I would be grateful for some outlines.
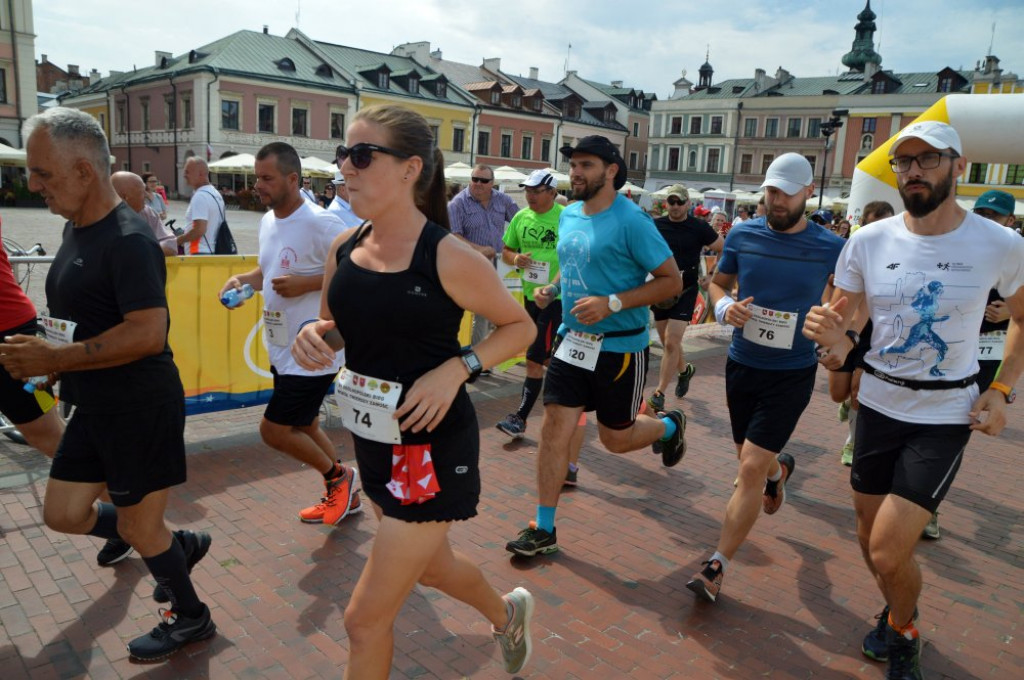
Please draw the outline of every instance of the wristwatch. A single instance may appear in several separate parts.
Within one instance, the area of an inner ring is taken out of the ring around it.
[[[615,293],[608,296],[608,307],[612,313],[616,313],[622,310],[623,306],[622,302]]]
[[[482,364],[476,354],[471,347],[463,347],[460,352],[460,357],[469,374],[466,384],[473,383],[481,374],[483,369]]]
[[[1006,404],[1013,404],[1016,398],[1016,391],[1011,387],[1002,383],[993,381],[989,386],[989,389],[993,389],[1003,393]]]
[[[853,343],[853,347],[856,348],[860,343],[860,335],[855,331],[851,330],[847,330],[845,334],[848,338],[850,338]]]

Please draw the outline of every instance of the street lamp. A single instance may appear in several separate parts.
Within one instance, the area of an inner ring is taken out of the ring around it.
[[[832,116],[821,124],[821,133],[825,138],[825,145],[822,169],[822,174],[821,185],[819,188],[819,202],[818,209],[821,210],[825,191],[825,187],[829,141],[830,136],[844,125],[841,117],[848,116],[848,110],[842,109],[837,109],[832,111]]]

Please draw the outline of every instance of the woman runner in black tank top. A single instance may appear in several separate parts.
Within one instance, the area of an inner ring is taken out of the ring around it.
[[[484,369],[515,355],[529,344],[536,330],[524,309],[507,293],[491,264],[465,244],[448,234],[442,156],[433,146],[429,127],[421,115],[400,107],[374,107],[360,111],[347,131],[348,147],[339,148],[352,208],[368,222],[336,238],[326,267],[320,315],[301,330],[291,351],[301,366],[321,367],[344,345],[347,364],[340,377],[343,417],[353,436],[363,488],[380,521],[372,551],[344,614],[351,649],[344,678],[387,679],[392,665],[394,621],[414,583],[432,586],[478,609],[492,624],[507,672],[519,672],[530,654],[529,620],[533,606],[532,596],[522,587],[502,597],[488,584],[479,568],[451,549],[447,533],[452,521],[474,517],[479,493],[479,429],[464,384],[471,374],[459,351],[458,330],[464,310],[485,315],[497,329],[473,349]]]

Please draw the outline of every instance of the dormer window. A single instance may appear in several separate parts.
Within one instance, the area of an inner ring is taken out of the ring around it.
[[[435,91],[435,95],[439,98],[447,98],[447,90],[446,83],[442,80],[438,80],[436,84]]]
[[[329,65],[325,64],[320,64],[317,68],[315,72],[316,75],[322,77],[333,77],[333,70]]]
[[[286,57],[279,60],[275,63],[280,70],[284,71],[295,72],[296,68],[294,63],[291,59]]]
[[[540,97],[534,97],[531,103],[531,107],[534,111],[538,111],[538,112],[542,110],[542,101]]]
[[[940,78],[938,88],[938,92],[951,92],[953,89],[953,77],[946,77]]]
[[[382,69],[383,70],[378,71],[377,78],[377,84],[380,89],[390,89],[390,75],[387,71]]]
[[[501,101],[501,92],[496,89],[491,92],[491,101],[490,99],[492,105],[500,105]]]
[[[408,81],[408,85],[407,89],[410,94],[418,94],[419,90],[419,78],[414,75],[409,77]]]
[[[512,106],[515,108],[522,108],[522,96],[518,94],[514,94],[511,99]]]
[[[886,94],[886,81],[883,79],[876,79],[872,85],[872,94]]]

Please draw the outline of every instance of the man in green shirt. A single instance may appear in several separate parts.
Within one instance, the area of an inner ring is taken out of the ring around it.
[[[526,350],[527,374],[518,411],[510,414],[497,424],[497,428],[514,439],[522,438],[526,430],[526,420],[541,390],[545,367],[549,360],[553,342],[562,317],[561,298],[557,297],[548,304],[538,304],[534,297],[535,291],[558,280],[559,270],[557,253],[558,225],[563,206],[556,203],[556,180],[550,172],[537,169],[520,186],[524,187],[528,206],[517,213],[510,222],[503,237],[504,248],[501,255],[504,262],[521,270],[525,307],[537,325],[536,341]]]

